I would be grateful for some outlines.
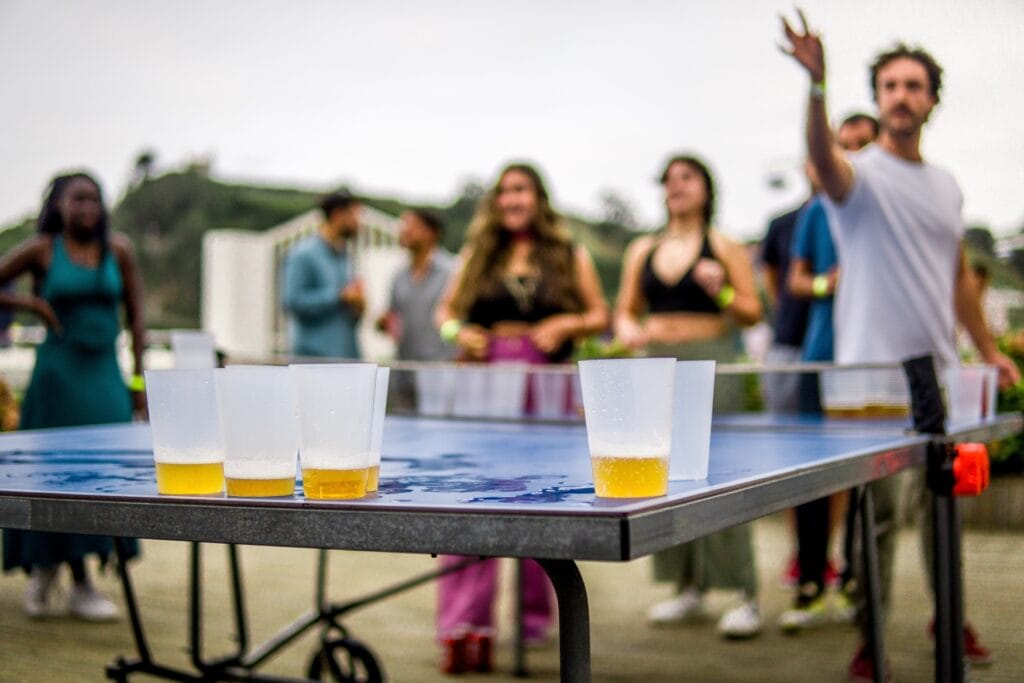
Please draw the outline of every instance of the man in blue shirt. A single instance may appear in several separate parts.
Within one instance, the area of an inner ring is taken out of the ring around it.
[[[362,205],[358,199],[345,189],[324,197],[320,205],[325,220],[316,233],[302,240],[291,249],[285,261],[282,298],[285,311],[290,315],[289,335],[292,355],[298,357],[360,358],[360,351],[356,334],[358,322],[365,308],[365,300],[361,281],[356,277],[349,242],[358,232]]]

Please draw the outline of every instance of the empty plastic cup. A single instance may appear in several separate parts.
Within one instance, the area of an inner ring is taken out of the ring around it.
[[[191,495],[219,494],[224,490],[224,454],[219,423],[213,370],[147,370],[145,377],[158,492],[162,494]]]
[[[709,462],[712,415],[716,361],[681,361],[676,363],[673,408],[672,438],[669,480],[698,480],[707,478]]]
[[[214,337],[211,333],[197,330],[175,330],[170,333],[174,367],[174,369],[207,369],[217,367]]]
[[[366,494],[370,463],[372,421],[377,372],[376,363],[350,363],[323,365],[292,365],[290,370],[294,378],[299,407],[300,457],[304,495],[310,499],[349,499],[362,497]]]
[[[421,368],[414,371],[418,414],[429,416],[446,416],[451,412],[456,378],[456,370],[451,367],[438,366],[440,367]]]
[[[224,471],[228,496],[260,497],[289,496],[294,494],[299,440],[295,390],[288,368],[261,366],[232,366],[225,369],[214,370],[218,406],[225,450]]]
[[[581,360],[579,367],[589,448],[597,496],[614,498],[659,496],[667,493],[672,433],[672,408],[676,360],[671,358]]]

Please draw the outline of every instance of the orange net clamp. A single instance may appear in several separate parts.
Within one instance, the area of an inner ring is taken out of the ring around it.
[[[956,456],[953,462],[953,473],[954,479],[953,496],[978,496],[989,486],[990,472],[990,464],[986,446],[982,443],[964,443],[956,445]]]

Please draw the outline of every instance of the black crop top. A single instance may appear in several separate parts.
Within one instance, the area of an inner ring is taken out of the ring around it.
[[[693,278],[694,263],[676,283],[669,285],[659,279],[653,268],[653,257],[658,245],[657,242],[648,253],[641,275],[641,290],[648,304],[649,313],[687,312],[710,313],[718,313],[722,310],[718,304]],[[716,259],[705,233],[698,259],[703,258]]]

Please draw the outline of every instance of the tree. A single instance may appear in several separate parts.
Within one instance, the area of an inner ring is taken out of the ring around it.
[[[148,181],[152,175],[157,156],[154,150],[147,148],[138,154],[135,161],[130,184],[132,187],[136,187]]]
[[[638,229],[639,224],[631,204],[614,190],[606,189],[600,193],[599,198],[601,205],[601,223],[618,225],[633,230]]]
[[[995,258],[995,241],[988,227],[983,225],[974,225],[967,228],[964,235],[964,243],[971,251],[991,258]]]

